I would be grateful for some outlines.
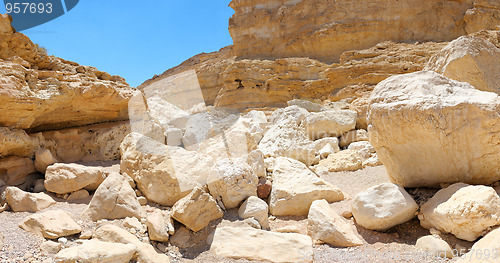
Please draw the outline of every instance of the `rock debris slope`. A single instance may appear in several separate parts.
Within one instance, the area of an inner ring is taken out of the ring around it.
[[[476,262],[488,254],[493,263],[500,224],[499,169],[498,160],[500,100],[498,96],[500,33],[494,30],[500,21],[500,8],[497,0],[424,0],[415,5],[414,1],[234,0],[229,5],[236,11],[228,25],[235,44],[210,54],[200,54],[133,89],[122,78],[46,54],[23,35],[12,29],[8,15],[0,16],[0,216],[0,244],[5,236],[0,261],[14,262],[99,262],[231,262],[235,259],[277,262],[359,262],[362,254],[367,262],[381,262],[373,251],[425,255],[411,262],[441,262],[453,257]],[[481,248],[481,255],[470,249]]]

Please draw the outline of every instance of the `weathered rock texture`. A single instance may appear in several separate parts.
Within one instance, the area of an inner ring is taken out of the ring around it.
[[[270,213],[274,215],[306,215],[313,201],[323,199],[329,202],[334,202],[343,200],[344,196],[342,192],[336,187],[320,178],[313,172],[308,169],[306,165],[296,160],[279,156],[276,161],[272,177],[273,183],[269,204]]]
[[[284,58],[275,60],[257,59],[248,59],[236,60],[231,47],[225,48],[218,52],[198,55],[154,78],[145,82],[138,88],[145,90],[161,88],[166,90],[170,90],[173,98],[183,95],[180,91],[171,89],[165,82],[183,72],[195,70],[203,98],[207,105],[236,109],[247,109],[252,107],[287,106],[287,102],[296,98],[327,99],[334,101],[347,98],[353,99],[366,97],[377,83],[392,75],[419,71],[425,66],[430,57],[441,49],[446,44],[430,42],[410,44],[389,42],[385,42],[365,50],[354,50],[343,53],[339,62],[330,65],[310,58]],[[361,118],[363,113],[359,111]]]
[[[225,226],[227,227],[218,227],[215,231],[213,241],[210,248],[211,252],[217,255],[230,258],[278,262],[313,262],[312,240],[309,236],[292,233],[279,233],[263,230],[259,230],[249,227],[243,227],[239,228]]]
[[[500,65],[500,49],[490,42],[482,38],[471,36],[463,36],[451,42],[437,54],[433,56],[426,67],[426,69],[435,71],[451,79],[469,83],[477,89],[484,91],[494,92],[500,94]]]
[[[460,238],[465,240],[472,241],[483,235],[492,227],[500,224],[500,198],[493,188],[485,186],[474,186],[461,183],[457,183],[450,186],[439,191],[427,202],[421,208],[419,218],[422,226],[429,229],[434,228],[447,233],[451,233]]]
[[[500,20],[500,10],[498,2],[494,0],[437,1],[433,0],[420,1],[417,6],[413,0],[396,1],[374,0],[364,1],[360,0],[340,1],[315,0],[311,1],[291,0],[262,0],[256,1],[234,0],[229,4],[236,12],[230,20],[229,30],[233,38],[235,54],[240,57],[263,58],[294,57],[309,57],[325,61],[337,61],[344,51],[367,48],[387,40],[402,42],[429,41],[448,41],[468,33],[473,33],[482,29],[494,29]]]
[[[3,26],[0,35],[0,81],[2,85],[0,91],[0,111],[4,114],[0,115],[0,126],[33,130],[49,130],[85,125],[107,121],[128,120],[128,100],[132,93],[132,89],[127,84],[123,78],[99,71],[93,67],[81,66],[76,63],[43,54],[27,37],[20,33],[13,33],[6,21],[7,17],[2,15],[0,19]]]
[[[134,191],[124,176],[117,173],[111,173],[97,189],[85,213],[89,215],[92,220],[96,221],[100,219],[118,219],[128,217],[135,217],[140,218],[142,215],[142,208],[137,199]]]
[[[89,240],[91,241],[86,241],[81,245],[63,249],[55,255],[54,262],[58,263],[77,262],[94,262],[125,263],[129,262],[137,251],[137,247],[132,244],[124,244],[104,242],[97,240]]]
[[[31,193],[23,191],[16,187],[7,187],[4,192],[6,200],[9,205],[14,212],[37,212],[41,210],[51,206],[57,202],[53,198],[44,193]]]
[[[390,183],[386,183],[371,187],[357,194],[352,201],[352,213],[358,224],[365,228],[373,230],[385,230],[408,221],[415,217],[418,207],[418,206],[410,195],[400,186]]]
[[[81,232],[81,227],[73,220],[69,214],[62,210],[51,210],[42,213],[38,213],[27,217],[20,223],[20,227],[25,230],[44,237],[50,239],[56,239],[63,236],[68,236],[76,234]]]
[[[500,139],[497,135],[500,131],[500,97],[495,93],[480,91],[466,83],[454,81],[430,71],[423,71],[389,78],[378,84],[373,93],[371,99],[369,132],[371,142],[377,151],[380,161],[386,166],[389,176],[393,182],[405,187],[428,186],[436,186],[442,183],[462,182],[476,184],[490,184],[500,179],[500,167],[497,160],[500,156]]]
[[[212,159],[184,149],[179,147],[167,146],[151,139],[138,133],[132,132],[124,140],[121,145],[121,172],[133,178],[136,183],[139,190],[151,201],[164,205],[171,206],[175,204],[178,200],[187,195],[197,186],[204,185],[209,174],[209,168],[213,163]]]

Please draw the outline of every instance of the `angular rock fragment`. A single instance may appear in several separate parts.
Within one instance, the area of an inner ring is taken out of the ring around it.
[[[280,157],[276,159],[272,176],[273,184],[269,202],[270,213],[275,216],[280,215],[306,215],[312,202],[323,198],[329,202],[341,201],[344,197],[342,193],[339,189],[327,182],[321,179],[304,164],[296,160],[284,157]]]

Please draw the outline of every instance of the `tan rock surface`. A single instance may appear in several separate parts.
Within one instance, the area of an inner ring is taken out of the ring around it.
[[[399,224],[405,223],[415,217],[419,207],[410,195],[400,186],[390,183],[385,183],[371,187],[357,194],[352,201],[352,212],[357,224],[367,229],[382,231],[386,230]]]
[[[39,149],[39,150],[35,152],[35,166],[36,170],[44,174],[45,174],[47,167],[55,163],[59,162],[53,155],[50,150],[46,149]]]
[[[216,255],[230,258],[277,262],[313,262],[312,240],[309,236],[292,233],[279,233],[262,230],[258,230],[250,227],[235,227],[225,226],[216,228],[210,251]]]
[[[4,181],[8,185],[20,185],[24,183],[27,176],[32,173],[36,172],[34,164],[32,160],[28,158],[24,158],[12,156],[11,157],[1,158],[0,161],[0,179]]]
[[[45,174],[45,187],[48,191],[60,194],[70,193],[85,188],[86,190],[95,191],[100,184],[105,180],[108,174],[103,167],[95,167],[76,164],[58,163],[48,167]]]
[[[7,202],[11,208],[15,212],[37,212],[51,206],[57,202],[53,198],[44,193],[31,193],[23,191],[16,187],[7,187],[4,192]]]
[[[54,262],[59,263],[75,262],[102,263],[128,263],[134,256],[137,250],[136,246],[132,244],[123,244],[104,242],[97,240],[90,240],[84,242],[80,245],[64,249],[55,255]]]
[[[168,212],[164,211],[156,211],[146,217],[146,224],[148,231],[148,235],[150,240],[162,242],[167,242],[170,234],[173,234],[175,230],[173,226],[173,221]]]
[[[500,249],[500,242],[497,241],[500,240],[500,228],[496,228],[490,232],[474,244],[469,252],[460,258],[459,262],[468,262],[472,263],[475,262],[496,263],[500,261],[500,257],[499,253]],[[487,258],[486,255],[489,251],[489,255]]]
[[[130,176],[136,183],[139,190],[145,195],[148,200],[164,205],[171,206],[180,199],[188,194],[197,186],[206,184],[206,180],[209,174],[208,167],[212,167],[213,161],[210,157],[200,155],[195,152],[189,152],[182,148],[178,147],[167,146],[159,143],[150,138],[137,133],[132,132],[123,141],[121,147],[121,172]]]
[[[61,210],[52,210],[41,213],[38,213],[27,217],[18,225],[26,231],[42,236],[48,239],[56,239],[60,237],[73,235],[81,232],[82,230],[80,226],[73,220],[69,214]]]
[[[290,215],[307,215],[311,204],[314,200],[324,199],[330,202],[335,202],[343,200],[344,196],[340,190],[331,184],[318,177],[314,172],[310,171],[306,165],[296,160],[279,156],[276,160],[274,167],[274,171],[272,175],[273,183],[269,201],[269,205],[270,213],[275,216]]]
[[[442,2],[424,1],[415,6],[411,0],[391,2],[380,0],[363,1],[357,0],[334,2],[323,0],[308,1],[262,0],[256,1],[234,0],[229,5],[236,11],[231,19],[229,28],[234,44],[233,50],[237,56],[258,58],[297,57],[308,57],[328,61],[337,61],[344,51],[367,48],[381,42],[389,40],[400,42],[431,41],[449,41],[462,35],[484,29],[493,29],[498,23],[499,12],[498,3],[493,0],[446,1]],[[432,33],[427,29],[433,28]],[[465,23],[461,23],[466,16]]]
[[[92,220],[96,221],[100,219],[118,219],[128,217],[134,217],[141,218],[143,211],[134,191],[124,176],[117,173],[111,173],[97,189],[92,199],[89,204],[88,209],[83,213],[89,215]]]
[[[84,66],[52,56],[48,56],[38,51],[35,45],[23,34],[4,29],[0,35],[0,67],[2,88],[0,90],[0,111],[4,114],[0,115],[0,126],[15,128],[35,130],[51,130],[109,121],[128,120],[128,115],[127,105],[133,89],[120,76],[111,76],[92,67]],[[7,18],[3,15],[0,19],[7,29]]]
[[[446,233],[450,233],[461,239],[472,241],[488,232],[489,228],[500,224],[500,197],[493,188],[485,186],[473,186],[461,183],[457,183],[450,186],[439,191],[427,202],[420,208],[419,218],[422,226],[428,229],[434,228]]]
[[[226,209],[231,209],[237,207],[250,196],[257,196],[257,190],[258,178],[254,171],[246,161],[242,158],[235,158],[231,159],[224,159],[216,162],[212,168],[212,172],[208,178],[207,183],[210,194],[216,199],[222,201]]]
[[[466,83],[453,81],[434,72],[424,71],[389,78],[378,84],[372,95],[371,100],[369,134],[371,142],[377,151],[378,158],[386,167],[393,182],[405,187],[436,186],[442,183],[463,182],[477,184],[490,184],[500,179],[499,152],[498,146],[499,138],[494,135],[500,131],[500,97],[495,93],[479,91]]]
[[[500,95],[500,67],[497,66],[500,62],[500,49],[490,42],[481,38],[470,36],[463,36],[451,42],[438,53],[432,57],[425,69],[435,71],[451,79],[468,83],[480,90],[494,92]]]
[[[169,257],[165,254],[157,253],[152,245],[145,243],[141,242],[138,238],[124,229],[114,225],[107,224],[98,228],[94,233],[92,237],[101,241],[106,242],[126,244],[131,244],[137,246],[137,261],[147,263],[169,263],[170,261]]]
[[[326,200],[322,199],[323,200],[317,200],[312,203],[309,210],[308,219],[308,233],[314,241],[317,241],[326,243],[336,247],[347,247],[363,245],[364,241],[357,232],[353,224],[345,219],[331,208]]]
[[[435,256],[445,258],[453,258],[453,251],[449,244],[445,241],[438,237],[431,235],[427,235],[429,236],[424,236],[418,239],[415,245],[416,247],[425,251]]]
[[[188,228],[196,232],[202,229],[212,221],[222,217],[223,216],[223,212],[213,197],[202,189],[200,188],[195,188],[190,194],[176,202],[172,208],[172,217],[176,220],[183,224]]]

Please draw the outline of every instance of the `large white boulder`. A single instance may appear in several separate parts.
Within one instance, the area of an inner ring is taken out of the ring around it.
[[[367,229],[383,231],[408,221],[416,216],[416,213],[419,207],[418,206],[410,195],[400,186],[390,183],[385,183],[371,187],[357,194],[352,201],[352,212],[357,224]]]
[[[214,235],[213,241],[209,250],[216,255],[230,258],[276,262],[313,262],[313,252],[312,241],[309,236],[292,233],[279,233],[268,231],[255,229],[250,227],[237,227],[223,226],[216,229]]]
[[[210,193],[215,199],[222,201],[226,209],[229,209],[237,207],[246,199],[251,196],[257,196],[257,190],[258,178],[248,163],[243,158],[236,158],[232,159],[224,159],[216,162],[209,177],[207,182]]]
[[[308,233],[312,238],[313,240],[326,243],[336,247],[349,247],[363,245],[364,242],[357,232],[354,225],[349,222],[340,215],[339,215],[332,209],[327,201],[322,199],[314,201],[310,207],[308,217]]]
[[[88,215],[92,220],[96,221],[100,219],[119,219],[127,217],[134,217],[141,218],[143,211],[134,191],[130,185],[129,181],[121,175],[117,173],[111,173],[96,191],[90,202],[88,207],[84,213]]]
[[[462,182],[476,184],[489,184],[500,180],[500,136],[496,136],[500,131],[500,97],[495,93],[480,91],[465,83],[454,81],[432,71],[425,71],[409,74],[394,76],[379,83],[372,93],[368,127],[370,140],[377,152],[379,159],[385,166],[392,182],[405,187],[438,186],[442,183]]]
[[[420,208],[419,218],[422,226],[427,229],[434,228],[446,233],[450,233],[461,239],[472,241],[485,234],[492,227],[500,224],[500,198],[493,188],[485,186],[474,186],[461,183],[457,183],[439,191]]]
[[[330,202],[341,201],[344,197],[341,191],[337,188],[319,177],[304,164],[294,159],[284,157],[280,157],[276,159],[272,176],[273,182],[269,203],[270,205],[270,213],[274,215],[306,215],[313,201],[320,199],[324,199]]]
[[[440,52],[436,54],[430,59],[428,64],[425,69],[434,71],[454,80],[468,83],[480,90],[493,92],[500,94],[500,62],[500,49],[490,42],[482,38],[471,36],[463,36],[447,44]]]
[[[136,183],[138,188],[146,197],[149,200],[165,206],[171,206],[180,199],[188,194],[197,186],[205,185],[209,173],[209,169],[213,164],[212,158],[188,151],[182,148],[163,145],[150,138],[137,133],[132,132],[125,138],[120,147],[121,151],[121,172],[130,176]]]

